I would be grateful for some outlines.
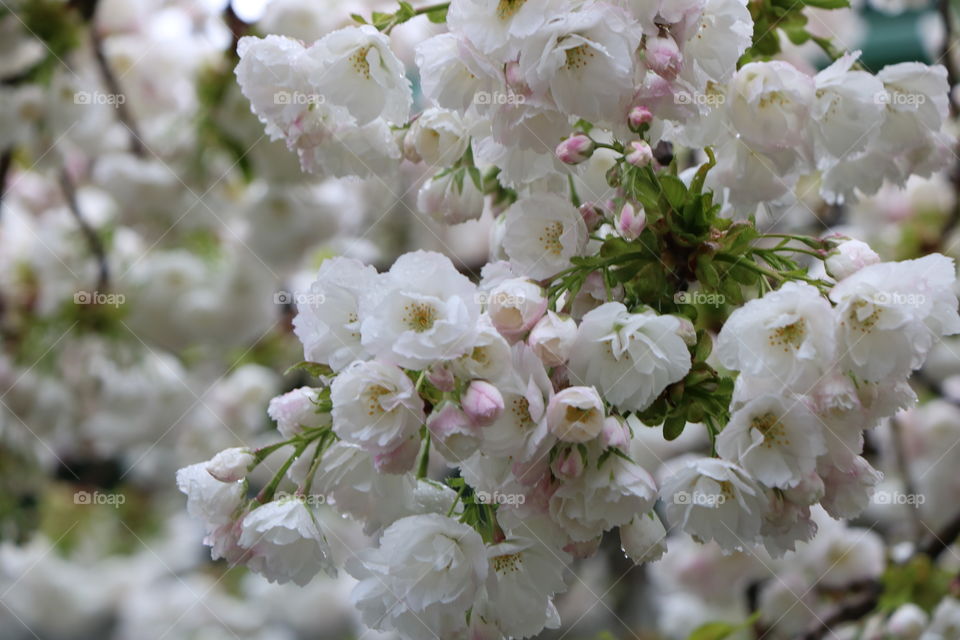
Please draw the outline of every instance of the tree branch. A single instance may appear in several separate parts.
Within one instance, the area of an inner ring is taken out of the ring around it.
[[[102,38],[99,33],[96,25],[91,23],[90,28],[91,39],[95,57],[105,85],[108,91],[116,99],[114,104],[119,121],[128,129],[131,153],[139,157],[146,156],[146,150],[136,123],[126,103],[125,94],[122,93],[118,80],[112,71],[106,58]]]
[[[68,208],[76,220],[98,264],[98,276],[96,292],[105,292],[109,286],[109,269],[105,249],[100,237],[84,217],[79,207],[75,187],[66,170],[62,169],[60,176],[60,183]]]
[[[857,597],[842,605],[813,628],[802,636],[803,640],[820,640],[833,630],[835,626],[848,622],[856,622],[876,609],[883,591],[883,586],[879,580],[872,580],[857,584],[861,592]],[[913,557],[920,555],[927,555],[931,560],[935,560],[960,537],[960,512],[937,534],[933,535],[925,544],[919,546]]]

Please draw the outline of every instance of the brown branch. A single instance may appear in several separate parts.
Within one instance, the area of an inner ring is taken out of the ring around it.
[[[819,640],[825,637],[835,626],[848,622],[856,622],[875,610],[883,592],[882,584],[877,580],[871,580],[857,584],[861,592],[857,597],[842,605],[813,628],[802,636],[803,640]],[[960,512],[938,534],[934,534],[925,544],[919,546],[913,557],[920,555],[927,555],[931,560],[935,560],[960,537]]]
[[[944,40],[940,59],[946,68],[949,87],[948,97],[951,110],[951,115],[955,116],[957,113],[956,105],[953,99],[952,91],[954,87],[958,82],[958,72],[951,54],[952,45],[954,37],[954,28],[950,7],[950,0],[939,0],[938,5],[940,15],[944,25]]]
[[[97,260],[98,268],[97,292],[106,292],[109,286],[109,269],[105,249],[102,241],[98,234],[84,217],[78,203],[75,186],[64,168],[60,175],[60,183],[68,208],[77,222],[89,246],[91,252]]]
[[[126,97],[122,91],[118,80],[111,69],[105,55],[102,38],[95,24],[90,24],[90,31],[94,54],[105,85],[108,91],[113,97],[118,119],[128,130],[130,141],[131,152],[138,157],[146,156],[146,150],[136,123],[126,103]]]
[[[7,177],[12,164],[13,149],[7,148],[0,153],[0,214],[2,214],[2,203],[6,195],[7,185]]]
[[[882,590],[881,584],[877,581],[872,581],[862,594],[857,598],[843,605],[833,613],[821,621],[818,625],[803,636],[803,640],[819,640],[832,631],[835,626],[848,622],[856,621],[871,613],[877,606]]]

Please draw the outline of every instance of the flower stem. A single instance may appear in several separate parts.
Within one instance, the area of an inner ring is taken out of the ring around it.
[[[302,441],[297,444],[294,452],[284,463],[276,473],[269,483],[259,492],[256,498],[257,502],[264,504],[272,499],[281,481],[292,464],[303,452],[311,441]]]
[[[416,475],[417,479],[421,479],[426,478],[429,464],[429,456],[431,441],[430,432],[425,430],[425,434],[423,438],[423,445],[419,457],[417,473]]]

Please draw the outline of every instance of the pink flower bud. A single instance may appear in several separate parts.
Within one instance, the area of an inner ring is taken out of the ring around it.
[[[646,45],[646,62],[651,70],[666,78],[674,78],[682,67],[683,59],[676,41],[671,36],[648,39]]]
[[[556,155],[559,160],[567,164],[578,164],[589,158],[592,154],[595,148],[595,144],[588,136],[581,134],[574,134],[559,144],[556,149]]]
[[[628,116],[628,125],[633,130],[638,130],[642,126],[651,122],[653,118],[652,112],[645,106],[640,105],[632,108]]]
[[[838,281],[850,276],[863,268],[881,262],[880,256],[864,242],[852,239],[838,245],[836,249],[831,252],[825,262],[825,267],[828,274]]]
[[[395,449],[386,453],[378,454],[374,456],[373,460],[376,471],[380,473],[401,475],[412,470],[416,462],[420,447],[419,439],[415,438],[409,438],[402,444]]]
[[[504,409],[504,400],[500,391],[494,385],[482,380],[473,380],[461,397],[461,405],[465,414],[478,426],[488,426],[498,419]]]
[[[616,447],[625,450],[629,447],[630,437],[630,433],[628,428],[621,418],[614,416],[610,416],[604,421],[601,436],[601,441],[605,448]]]
[[[574,448],[570,448],[558,454],[551,465],[551,469],[556,477],[569,480],[580,476],[584,469],[584,461],[580,451]]]
[[[638,212],[631,204],[625,203],[621,211],[617,221],[617,228],[620,233],[625,239],[630,240],[636,239],[644,229],[646,220],[645,215],[645,210],[641,207]]]
[[[646,141],[641,140],[637,140],[630,143],[628,152],[625,158],[627,162],[637,167],[643,167],[649,165],[653,160],[653,152],[650,146]]]
[[[584,203],[579,207],[579,211],[587,227],[588,231],[593,231],[599,224],[602,219],[602,211],[595,203]]]

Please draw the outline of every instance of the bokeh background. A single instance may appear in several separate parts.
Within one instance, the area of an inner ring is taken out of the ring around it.
[[[445,252],[459,265],[476,270],[486,261],[492,216],[448,229],[417,213],[416,199],[426,169],[408,164],[374,178],[335,180],[301,173],[294,155],[266,136],[234,82],[235,44],[243,34],[283,34],[310,42],[350,21],[349,14],[392,9],[389,3],[358,0],[0,0],[0,560],[0,636],[3,640],[334,639],[388,637],[362,629],[349,603],[350,577],[316,578],[305,588],[273,585],[241,568],[210,562],[199,525],[188,519],[173,473],[230,446],[257,446],[274,438],[265,408],[270,398],[306,382],[285,369],[303,358],[290,326],[294,303],[325,257],[347,254],[384,268],[403,252],[421,247]],[[606,552],[578,566],[559,604],[565,627],[544,638],[684,638],[699,622],[741,615],[746,593],[775,620],[785,611],[804,622],[793,590],[777,587],[818,577],[802,598],[812,598],[890,560],[883,547],[941,526],[947,513],[935,506],[957,494],[960,432],[960,349],[950,341],[940,344],[916,382],[927,404],[870,434],[867,453],[892,483],[916,482],[928,505],[874,504],[854,528],[828,523],[809,556],[819,562],[830,544],[832,567],[804,567],[803,553],[776,564],[678,540],[664,560],[650,567],[630,567],[614,539],[603,542]],[[828,207],[804,184],[780,228],[816,234],[839,230],[873,243],[888,259],[904,259],[937,250],[956,255],[957,192],[953,175],[921,179],[843,208]],[[820,35],[835,37],[843,48],[862,48],[868,69],[906,60],[941,62],[953,54],[939,7],[920,0],[880,0],[841,11],[807,10]],[[368,543],[356,525],[321,509],[336,553],[344,556]],[[395,50],[412,70],[413,46],[444,27],[417,19],[391,33]],[[696,429],[671,444],[652,440],[636,456],[669,457],[704,445]],[[788,46],[784,55],[806,69],[824,66],[818,50]],[[279,465],[266,461],[252,483],[264,482]]]

